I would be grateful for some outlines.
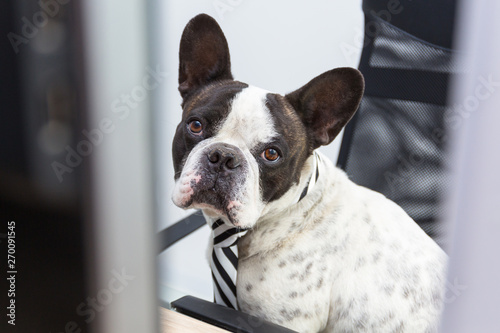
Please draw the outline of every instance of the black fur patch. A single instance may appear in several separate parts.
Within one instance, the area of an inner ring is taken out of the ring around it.
[[[257,156],[268,147],[277,147],[282,155],[278,163],[266,163],[258,158],[260,170],[260,183],[264,202],[268,202],[276,200],[283,196],[293,185],[298,183],[300,179],[300,174],[307,157],[311,155],[312,151],[308,149],[306,132],[303,124],[293,108],[282,95],[269,93],[267,96],[266,105],[273,119],[275,126],[275,130],[280,134],[270,143],[264,143],[254,149],[253,154]]]
[[[249,85],[236,81],[229,80],[213,83],[203,88],[196,94],[192,95],[182,103],[184,107],[181,123],[178,125],[173,142],[172,152],[175,172],[175,180],[179,177],[186,158],[195,145],[202,141],[215,135],[217,129],[221,123],[228,115],[231,102],[238,93]],[[203,124],[203,134],[200,136],[193,136],[187,131],[187,126],[192,119],[197,119]]]

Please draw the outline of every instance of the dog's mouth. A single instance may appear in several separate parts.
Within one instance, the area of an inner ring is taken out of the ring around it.
[[[239,213],[243,206],[242,201],[235,199],[235,194],[226,192],[225,186],[221,186],[216,182],[213,186],[207,189],[201,189],[197,191],[195,189],[193,196],[192,207],[195,208],[202,209],[213,218],[220,218],[225,222],[239,227]]]
[[[209,217],[214,220],[220,219],[229,225],[237,226],[242,228],[242,227],[239,221],[239,214],[233,209],[228,206],[221,208],[207,203],[201,202],[203,203],[193,203],[193,208],[202,209],[205,215]]]
[[[216,219],[221,219],[225,222],[236,226],[240,225],[239,218],[240,212],[244,205],[243,201],[237,198],[242,195],[238,191],[238,183],[234,180],[216,173],[203,175],[193,172],[192,173],[184,174],[179,179],[174,192],[174,203],[178,206],[185,209],[201,209],[210,217]]]

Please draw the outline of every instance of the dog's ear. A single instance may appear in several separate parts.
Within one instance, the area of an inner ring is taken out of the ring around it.
[[[180,44],[179,59],[179,74],[178,81],[180,94],[184,98],[191,92],[204,85],[212,81],[217,80],[232,79],[229,51],[226,39],[218,23],[211,16],[204,14],[199,14],[188,22],[183,32]]]
[[[315,149],[322,145],[329,145],[333,140],[352,117],[357,109],[364,91],[364,80],[362,75],[358,70],[351,68],[338,68],[324,73],[315,78],[299,89],[285,96],[298,113],[307,129],[312,148]]]

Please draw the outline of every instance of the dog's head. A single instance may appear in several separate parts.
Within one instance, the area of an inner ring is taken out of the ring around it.
[[[268,207],[283,207],[292,204],[289,199],[302,190],[299,186],[304,177],[306,161],[319,146],[329,144],[353,115],[357,108],[363,93],[364,85],[363,77],[357,70],[350,68],[339,68],[323,73],[299,89],[284,96],[266,91],[234,80],[231,71],[229,51],[225,36],[216,21],[208,15],[202,14],[192,19],[185,28],[180,42],[179,88],[182,98],[182,119],[177,128],[173,143],[173,158],[176,182],[173,197],[174,204],[183,208],[201,208],[207,216],[243,228],[251,228]]]

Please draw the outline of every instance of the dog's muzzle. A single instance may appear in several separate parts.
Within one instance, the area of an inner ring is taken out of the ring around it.
[[[219,141],[210,143],[196,151],[193,151],[187,161],[174,189],[173,200],[176,205],[182,208],[188,208],[203,209],[205,213],[212,217],[241,228],[245,228],[253,225],[262,211],[262,204],[259,189],[258,166],[252,164],[253,160],[248,157],[249,152],[245,152],[235,145]]]

